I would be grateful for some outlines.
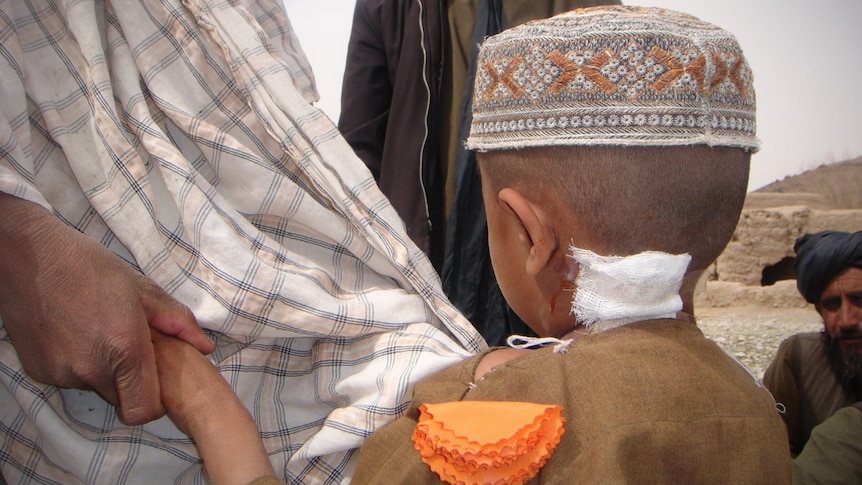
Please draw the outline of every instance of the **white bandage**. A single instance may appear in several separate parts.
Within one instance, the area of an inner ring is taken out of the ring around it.
[[[586,325],[591,333],[597,332],[635,322],[649,319],[672,318],[683,308],[679,292],[691,257],[687,254],[675,255],[654,251],[648,251],[629,256],[600,256],[588,250],[581,249],[571,245],[569,256],[579,263],[579,270],[575,281],[576,289],[573,298],[571,311],[576,317],[578,323]]]

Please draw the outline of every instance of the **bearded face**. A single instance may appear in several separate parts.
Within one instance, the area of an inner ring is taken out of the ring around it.
[[[838,330],[831,335],[825,330],[821,333],[821,337],[826,347],[829,361],[850,400],[857,401],[862,397],[862,347],[859,343],[862,339],[862,332],[857,328],[845,330]]]
[[[829,360],[848,396],[857,400],[862,396],[862,268],[852,267],[845,270],[832,279],[823,291],[820,300],[815,306],[824,323],[823,340],[827,348]]]

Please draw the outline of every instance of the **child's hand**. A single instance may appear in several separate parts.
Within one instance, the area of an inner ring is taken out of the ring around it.
[[[255,423],[251,415],[213,364],[191,345],[178,339],[167,336],[155,330],[151,330],[153,344],[155,351],[162,400],[168,415],[177,427],[193,439],[214,484],[244,484],[264,476],[275,476]]]
[[[151,328],[151,336],[155,352],[162,402],[170,418],[179,429],[194,438],[196,427],[203,426],[207,420],[215,419],[216,404],[221,399],[236,399],[233,392],[215,367],[194,347],[183,341],[163,334]]]

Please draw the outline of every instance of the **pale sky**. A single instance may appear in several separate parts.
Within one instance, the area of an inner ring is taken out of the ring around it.
[[[746,57],[754,72],[757,101],[758,136],[764,145],[753,157],[749,188],[753,190],[790,175],[795,175],[823,164],[862,156],[862,4],[860,0],[722,0],[639,0],[639,5],[658,6],[686,12],[733,32],[742,46]],[[355,0],[283,0],[287,12],[314,70],[321,99],[318,106],[336,122],[340,109],[341,86],[348,38]]]

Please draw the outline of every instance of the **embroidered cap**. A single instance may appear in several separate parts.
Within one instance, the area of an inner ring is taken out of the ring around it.
[[[606,6],[574,10],[551,18],[527,23],[488,38],[482,45],[477,62],[471,129],[467,147],[479,151],[555,145],[618,145],[661,146],[686,145],[732,146],[756,151],[761,144],[755,135],[755,97],[752,73],[734,36],[725,30],[686,14],[659,8],[620,6]]]

